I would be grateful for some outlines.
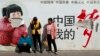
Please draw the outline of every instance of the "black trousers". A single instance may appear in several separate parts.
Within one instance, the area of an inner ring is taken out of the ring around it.
[[[35,50],[34,51],[38,50],[37,49],[37,43],[39,43],[40,51],[42,51],[42,45],[41,41],[40,34],[32,34],[33,38],[34,46]]]
[[[51,39],[51,35],[47,34],[48,45],[49,51],[52,51],[51,43],[52,43],[54,48],[54,52],[57,52],[57,47],[55,41],[55,39]]]
[[[18,50],[22,52],[26,52],[30,51],[31,46],[28,45],[24,46],[23,44],[19,45],[18,43],[17,47],[20,49]]]

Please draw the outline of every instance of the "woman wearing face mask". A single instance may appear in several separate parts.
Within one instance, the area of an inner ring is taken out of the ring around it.
[[[24,23],[24,21],[25,20],[21,19],[21,17],[23,14],[21,7],[15,4],[10,4],[12,5],[8,5],[8,6],[3,8],[2,12],[3,16],[3,19],[0,20],[0,44],[5,45],[14,45],[15,46],[18,42],[19,39],[23,33],[23,32],[27,32],[26,27]]]

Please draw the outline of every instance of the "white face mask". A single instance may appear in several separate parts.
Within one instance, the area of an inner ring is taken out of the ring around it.
[[[10,20],[12,27],[20,27],[18,26],[22,25],[23,20],[21,19],[10,19]]]
[[[18,27],[22,24],[23,20],[21,18],[21,12],[17,11],[15,12],[10,13],[10,17],[9,20],[11,23],[12,27]]]

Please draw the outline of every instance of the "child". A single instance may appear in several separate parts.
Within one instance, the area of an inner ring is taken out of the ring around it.
[[[16,46],[19,40],[23,33],[23,32],[27,32],[27,29],[23,19],[22,20],[23,12],[20,6],[16,4],[11,4],[7,6],[2,9],[2,13],[3,15],[2,14],[3,18],[1,19],[0,20],[0,45],[9,45]]]

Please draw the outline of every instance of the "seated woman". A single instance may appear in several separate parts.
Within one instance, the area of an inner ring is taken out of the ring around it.
[[[30,51],[31,45],[32,47],[32,43],[31,39],[25,31],[23,35],[21,38],[20,38],[17,46],[19,50],[18,52],[20,53],[23,52],[32,53]]]

